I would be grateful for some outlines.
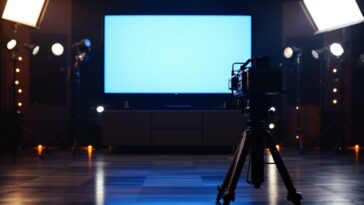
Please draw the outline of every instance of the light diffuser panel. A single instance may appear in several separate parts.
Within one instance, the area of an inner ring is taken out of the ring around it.
[[[302,0],[305,8],[309,14],[316,28],[316,33],[320,33],[337,29],[349,26],[363,22],[364,20],[363,16],[360,10],[358,5],[355,0]]]
[[[46,4],[46,0],[7,0],[7,1],[2,17],[4,19],[18,23],[33,27],[37,27],[39,23],[39,21],[42,15],[43,8],[44,8]]]

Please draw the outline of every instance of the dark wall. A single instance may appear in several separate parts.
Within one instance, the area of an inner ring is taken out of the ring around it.
[[[271,57],[272,64],[278,64],[280,60],[282,28],[281,23],[281,1],[276,1],[272,2],[268,1],[216,0],[130,0],[123,1],[117,0],[98,1],[81,0],[73,1],[72,32],[72,38],[75,42],[85,37],[89,37],[92,42],[92,50],[91,61],[87,64],[83,65],[81,82],[82,92],[82,96],[84,103],[93,103],[100,102],[104,100],[109,104],[113,102],[121,103],[125,98],[122,96],[103,96],[103,14],[107,13],[124,14],[251,14],[253,17],[253,56],[259,56],[266,55]],[[139,102],[144,102],[145,106],[159,104],[158,99],[167,103],[188,104],[192,98],[200,102],[200,106],[207,102],[221,97],[225,98],[231,96],[200,96],[196,95],[188,96],[175,96],[171,99],[163,95],[156,95],[146,101],[143,97],[139,98],[134,96],[134,99]],[[131,102],[132,107],[136,102]]]

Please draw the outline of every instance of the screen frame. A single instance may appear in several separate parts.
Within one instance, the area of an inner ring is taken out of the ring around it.
[[[251,48],[250,52],[253,58],[254,52],[254,41],[255,19],[253,14],[248,12],[234,12],[222,13],[218,12],[186,13],[163,12],[151,13],[148,12],[134,13],[104,12],[101,16],[102,20],[101,26],[102,32],[101,31],[102,39],[102,76],[102,94],[105,101],[107,102],[110,109],[126,109],[125,104],[127,104],[129,109],[145,109],[153,110],[157,109],[166,110],[208,110],[231,109],[238,109],[235,107],[232,108],[227,105],[230,102],[234,101],[234,96],[230,93],[105,93],[105,16],[110,15],[133,15],[137,16],[144,15],[178,15],[185,16],[189,15],[200,16],[249,16],[251,20]],[[248,59],[242,59],[241,62],[245,62]],[[226,81],[226,86],[228,86],[228,78]],[[226,68],[230,68],[230,64],[229,66]]]

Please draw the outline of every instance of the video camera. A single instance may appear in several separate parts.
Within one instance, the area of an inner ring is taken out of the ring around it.
[[[249,59],[244,63],[235,63],[232,65],[231,78],[229,81],[229,88],[232,92],[235,97],[248,97],[254,95],[273,95],[278,94],[282,92],[282,77],[281,70],[276,67],[271,67],[269,64],[269,57],[258,57],[256,58]],[[241,65],[240,70],[234,70],[234,65]],[[251,67],[246,67],[250,64],[251,62]]]

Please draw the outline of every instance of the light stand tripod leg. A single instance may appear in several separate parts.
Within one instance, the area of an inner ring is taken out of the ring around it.
[[[224,205],[228,205],[230,202],[235,200],[235,191],[241,172],[250,148],[250,133],[249,131],[245,131],[240,144],[239,146],[239,150],[237,150],[235,160],[233,161],[227,176],[225,178],[221,192],[222,191],[223,192],[222,197],[224,201]]]
[[[243,146],[246,134],[247,131],[244,131],[241,136],[242,136],[241,141],[240,139],[239,145],[235,152],[234,157],[231,163],[228,171],[226,175],[225,176],[223,183],[217,187],[218,191],[217,197],[216,198],[216,202],[220,201],[225,190],[226,189],[231,178],[231,175],[235,167],[235,162],[240,154],[241,152],[242,146]]]
[[[272,134],[268,132],[266,132],[266,143],[272,155],[273,159],[282,178],[288,191],[288,194],[287,199],[292,202],[296,205],[300,205],[302,197],[300,193],[297,192],[295,188],[288,172],[280,155],[278,150],[275,145]]]

